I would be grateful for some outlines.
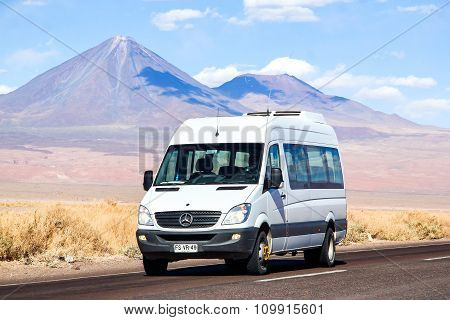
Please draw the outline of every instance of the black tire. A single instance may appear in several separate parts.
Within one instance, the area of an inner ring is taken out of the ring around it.
[[[313,267],[317,266],[328,267],[333,267],[335,263],[335,250],[334,233],[332,229],[328,228],[325,234],[325,237],[323,242],[322,247],[318,248],[310,249],[304,251],[304,255],[305,263],[309,266]],[[330,251],[330,247],[332,254],[329,255]]]
[[[143,260],[143,262],[145,273],[150,276],[151,275],[160,275],[164,274],[167,270],[168,265],[168,261],[166,260],[161,259],[155,260],[151,260],[147,258],[144,255]]]
[[[326,232],[320,255],[320,265],[324,267],[333,267],[335,264],[335,259],[336,251],[335,246],[334,233],[332,229],[328,228]]]
[[[248,273],[258,275],[263,275],[268,273],[268,256],[267,251],[265,255],[265,253],[268,249],[268,241],[266,233],[264,231],[260,231],[257,238],[253,251],[251,255],[247,260],[246,269]]]

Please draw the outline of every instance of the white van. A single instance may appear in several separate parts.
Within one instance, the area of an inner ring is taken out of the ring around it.
[[[194,258],[223,258],[228,266],[241,269],[254,274],[267,274],[270,255],[303,252],[307,263],[331,267],[335,262],[335,245],[345,238],[347,226],[346,196],[337,138],[333,128],[326,123],[322,115],[304,111],[251,112],[239,117],[200,118],[187,120],[175,132],[155,179],[152,171],[145,171],[144,189],[148,191],[140,204],[138,216],[137,241],[143,256],[144,267],[147,274],[159,274],[165,272],[169,261]]]

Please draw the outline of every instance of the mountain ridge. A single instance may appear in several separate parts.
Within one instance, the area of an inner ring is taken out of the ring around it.
[[[255,111],[265,111],[268,107],[274,110],[290,110],[299,109],[307,111],[320,112],[333,124],[343,126],[368,126],[386,129],[394,125],[409,128],[415,128],[421,126],[395,114],[388,114],[374,110],[360,103],[344,97],[327,95],[305,82],[293,76],[287,74],[271,76],[267,75],[245,74],[233,79],[214,89],[230,98],[237,99],[239,103]]]
[[[0,121],[1,125],[44,126],[60,126],[97,125],[115,123],[128,123],[132,124],[147,123],[153,120],[159,123],[172,113],[172,118],[169,122],[178,122],[172,120],[183,120],[191,115],[214,115],[219,105],[225,114],[236,115],[246,111],[238,103],[203,85],[153,52],[128,37],[116,36],[105,41],[94,47],[39,75],[11,93],[0,97],[0,108],[7,116]],[[185,114],[179,113],[181,107]]]
[[[264,111],[267,107],[276,110],[293,108],[323,113],[332,125],[344,127],[358,127],[367,126],[373,129],[402,127],[413,128],[418,125],[397,115],[390,115],[372,109],[360,103],[343,97],[327,95],[305,82],[291,75],[262,75],[246,74],[238,76],[216,88],[210,88],[202,84],[152,51],[138,43],[130,37],[115,36],[51,69],[39,75],[9,94],[0,96],[0,127],[62,127],[104,125],[149,125],[157,127],[167,126],[174,127],[184,120],[193,117],[215,116],[219,107],[221,115],[238,115],[251,111]]]

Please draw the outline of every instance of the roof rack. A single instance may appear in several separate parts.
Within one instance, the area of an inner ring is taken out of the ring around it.
[[[266,116],[270,115],[270,111],[269,113],[267,112],[249,112],[251,113],[247,113],[244,115],[253,116]]]
[[[301,114],[301,111],[277,111],[272,115],[277,116],[297,116]]]
[[[246,115],[251,116],[267,116],[271,115],[276,116],[297,116],[301,114],[301,111],[289,110],[285,110],[287,111],[280,111],[262,112],[254,112],[246,113]]]

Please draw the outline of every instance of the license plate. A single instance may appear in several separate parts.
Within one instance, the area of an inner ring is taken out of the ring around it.
[[[194,253],[198,252],[198,245],[196,244],[174,244],[174,252],[177,253]]]

